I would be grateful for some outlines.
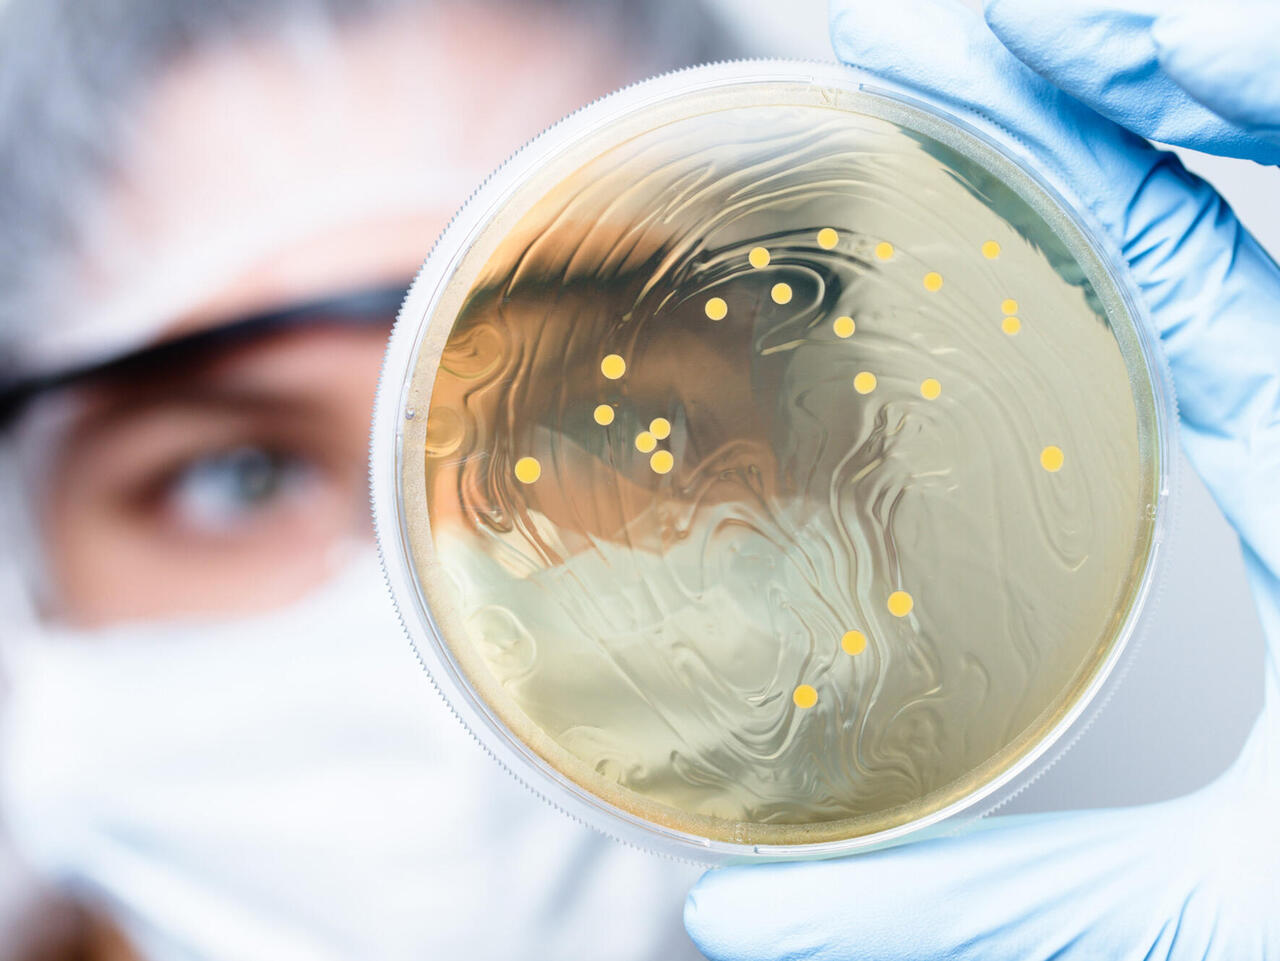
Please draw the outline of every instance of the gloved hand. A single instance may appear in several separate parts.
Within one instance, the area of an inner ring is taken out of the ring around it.
[[[977,126],[999,125],[1016,134],[1095,216],[1126,260],[1160,333],[1179,396],[1185,450],[1239,535],[1266,637],[1265,709],[1238,760],[1217,782],[1185,798],[1133,809],[994,818],[963,834],[836,861],[728,868],[708,872],[689,894],[684,918],[695,943],[712,959],[912,960],[1280,959],[1280,271],[1211,187],[1129,131],[1231,155],[1280,163],[1280,11],[1261,2],[1200,4],[1164,17],[1137,7],[1169,8],[1165,0],[991,0],[986,12],[990,26],[946,0],[835,0],[832,35],[841,58],[978,116]]]

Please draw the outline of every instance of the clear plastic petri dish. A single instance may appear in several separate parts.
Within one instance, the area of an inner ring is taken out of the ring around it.
[[[705,861],[841,855],[947,829],[1006,800],[1065,748],[1116,679],[1150,595],[1171,508],[1174,418],[1171,385],[1117,258],[1085,216],[1012,137],[840,64],[746,61],[692,68],[629,87],[576,112],[525,146],[478,190],[442,235],[408,295],[389,345],[373,424],[371,473],[376,526],[391,591],[417,654],[460,719],[499,762],[545,799],[604,832],[668,854]]]

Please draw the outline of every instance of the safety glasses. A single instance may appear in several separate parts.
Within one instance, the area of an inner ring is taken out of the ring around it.
[[[18,503],[47,562],[52,609],[69,619],[92,623],[201,613],[222,616],[269,608],[297,596],[329,575],[338,548],[369,537],[366,476],[370,409],[385,342],[405,291],[399,284],[367,288],[257,313],[102,362],[10,384],[3,389],[0,406],[10,427],[22,492]]]
[[[309,300],[284,307],[250,314],[220,325],[162,342],[125,355],[46,374],[16,378],[8,383],[0,383],[0,430],[8,427],[31,400],[42,394],[95,380],[144,376],[150,371],[177,367],[194,358],[199,358],[276,333],[320,324],[350,326],[390,326],[403,299],[408,284],[395,284],[361,289]]]

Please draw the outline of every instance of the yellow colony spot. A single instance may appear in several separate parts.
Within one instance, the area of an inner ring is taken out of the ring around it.
[[[884,261],[891,259],[894,253],[894,248],[892,244],[883,241],[876,244],[874,248],[874,254],[877,259]]]
[[[866,638],[863,632],[856,630],[849,630],[843,636],[841,642],[841,647],[846,654],[855,655],[862,653],[866,647]]]
[[[797,707],[804,709],[812,708],[817,702],[817,691],[813,686],[806,684],[801,684],[795,688],[793,695],[793,700]]]
[[[707,317],[714,321],[722,320],[727,314],[727,304],[725,300],[719,297],[712,297],[706,301],[704,309]]]
[[[771,290],[771,296],[774,302],[780,304],[787,304],[792,298],[792,290],[789,284],[783,283],[776,283]]]
[[[619,354],[609,354],[604,357],[601,362],[601,371],[606,378],[613,379],[619,379],[625,374],[626,368],[626,362]]]
[[[525,484],[531,484],[538,480],[541,474],[541,466],[538,460],[531,456],[526,456],[517,460],[514,466],[514,474],[519,481]]]
[[[748,259],[751,266],[758,269],[766,267],[770,261],[770,253],[764,246],[756,246],[749,252]]]
[[[651,455],[650,462],[651,469],[658,474],[666,474],[671,470],[674,464],[674,458],[671,452],[666,450],[658,450]]]
[[[657,440],[652,433],[646,430],[638,433],[635,439],[635,445],[638,451],[644,453],[648,453],[654,450],[657,444]]]
[[[1021,330],[1021,323],[1019,318],[1015,316],[1005,316],[1002,321],[1002,330],[1009,335],[1015,335]]]
[[[659,417],[653,419],[649,426],[649,431],[653,436],[659,440],[665,439],[670,435],[671,429],[671,423],[665,418]]]
[[[838,239],[838,233],[833,229],[828,227],[820,230],[817,235],[817,241],[820,247],[824,249],[831,249],[836,246]]]
[[[1040,457],[1041,465],[1046,471],[1055,472],[1061,469],[1064,463],[1064,455],[1062,449],[1056,446],[1051,445],[1045,447],[1041,452]]]
[[[877,382],[876,376],[872,373],[867,371],[862,371],[857,374],[854,379],[854,387],[857,392],[861,394],[867,394],[871,392],[875,389]]]
[[[899,590],[890,594],[887,603],[888,610],[895,616],[899,617],[903,617],[909,614],[913,607],[913,599],[909,593],[905,591]]]
[[[1019,306],[1017,301],[1011,298],[1002,301],[1001,308],[1003,313],[1007,315],[1013,315],[1019,313]]]
[[[1001,249],[1000,244],[993,240],[987,240],[981,246],[981,252],[984,258],[991,260],[995,259],[1000,255]]]
[[[836,318],[833,324],[833,330],[837,337],[846,338],[852,336],[855,331],[856,327],[854,320],[848,316],[841,316]]]
[[[615,417],[614,409],[609,404],[600,404],[594,410],[593,415],[596,422],[602,426],[606,426],[612,423]]]
[[[932,271],[925,274],[922,282],[926,290],[933,292],[940,290],[943,284],[942,276],[938,272]]]
[[[941,384],[936,378],[927,378],[921,384],[920,391],[922,396],[927,399],[935,399],[941,394]]]

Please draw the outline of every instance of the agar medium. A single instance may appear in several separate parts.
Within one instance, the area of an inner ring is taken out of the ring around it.
[[[1121,272],[1080,213],[995,132],[840,65],[744,62],[693,68],[628,88],[571,116],[522,149],[477,192],[440,239],[406,301],[388,351],[373,432],[374,509],[388,579],[411,640],[441,691],[483,745],[534,790],[574,815],[631,842],[696,859],[829,856],[889,843],[992,806],[1045,764],[1116,672],[1151,584],[1168,503],[1172,421],[1168,382]]]

